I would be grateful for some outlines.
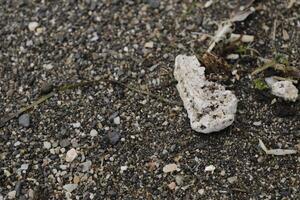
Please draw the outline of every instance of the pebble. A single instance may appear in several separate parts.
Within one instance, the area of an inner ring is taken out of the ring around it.
[[[205,191],[204,189],[199,189],[198,192],[200,195],[204,195]]]
[[[10,191],[7,195],[8,199],[15,199],[16,197],[16,191],[14,190],[12,191]]]
[[[82,172],[86,172],[89,171],[92,165],[92,163],[89,159],[88,161],[81,163],[82,168]]]
[[[108,135],[109,142],[113,145],[114,145],[119,141],[121,136],[120,135],[118,132],[114,131],[113,132],[109,132]]]
[[[53,69],[53,65],[51,63],[49,64],[44,64],[43,67],[44,69],[49,70]]]
[[[207,166],[206,166],[204,171],[207,172],[214,172],[215,168],[216,170],[215,166],[211,165]]]
[[[51,143],[47,141],[45,141],[43,145],[45,149],[50,149],[51,147]]]
[[[232,184],[236,182],[237,180],[237,176],[232,176],[234,177],[230,177],[226,180],[231,184]]]
[[[119,125],[120,123],[120,117],[118,116],[119,117],[115,117],[113,120],[114,124]]]
[[[145,48],[153,48],[154,47],[154,43],[152,42],[148,42],[146,43],[145,44]]]
[[[62,148],[64,148],[70,145],[71,144],[69,140],[68,139],[64,139],[59,142],[59,143]]]
[[[75,122],[77,123],[72,123],[72,125],[74,128],[78,128],[81,127],[81,123],[79,122]]]
[[[97,130],[93,129],[90,131],[90,136],[92,137],[96,137],[98,134]]]
[[[47,83],[42,84],[41,89],[41,94],[43,95],[48,94],[53,91],[53,84],[51,83],[45,82]]]
[[[163,167],[163,172],[165,173],[169,173],[174,171],[177,170],[178,170],[178,168],[176,164],[174,163],[166,165]]]
[[[147,2],[151,7],[155,9],[155,8],[159,8],[160,4],[160,0],[147,0]]]
[[[22,114],[18,119],[19,125],[25,127],[29,127],[30,125],[30,115],[28,114]]]
[[[174,190],[176,187],[176,183],[174,182],[170,182],[172,183],[168,184],[168,188],[171,190]]]
[[[27,170],[29,166],[29,164],[22,164],[20,168],[22,170]]]
[[[178,185],[182,185],[183,183],[183,179],[184,179],[181,175],[177,175],[175,178],[175,180],[177,184]]]
[[[33,30],[34,32],[39,25],[38,22],[30,22],[28,25],[28,29],[33,32]]]
[[[259,126],[263,123],[260,121],[256,121],[258,122],[254,122],[253,125],[255,126]]]
[[[75,190],[78,186],[77,184],[67,184],[63,186],[63,190],[64,189],[68,192],[70,193]]]
[[[73,148],[69,150],[66,154],[66,160],[67,162],[71,162],[78,156],[77,151]]]
[[[16,147],[20,145],[21,143],[18,141],[14,143],[15,148]]]
[[[121,173],[122,173],[128,169],[128,166],[121,166],[120,174]]]

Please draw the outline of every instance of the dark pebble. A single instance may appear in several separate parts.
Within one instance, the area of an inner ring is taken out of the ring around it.
[[[41,94],[44,95],[49,93],[53,91],[53,87],[52,83],[44,83],[41,87]]]
[[[23,114],[19,117],[18,121],[20,126],[27,127],[31,126],[30,125],[30,118],[29,114]]]

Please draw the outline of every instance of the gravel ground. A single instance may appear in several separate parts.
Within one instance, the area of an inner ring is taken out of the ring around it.
[[[199,54],[207,49],[208,43],[202,39],[202,33],[213,34],[216,29],[214,22],[225,21],[237,1],[216,1],[209,8],[204,8],[205,1],[181,0],[136,0],[34,1],[21,0],[17,1],[1,0],[0,5],[0,116],[4,117],[29,104],[44,94],[48,94],[62,84],[72,84],[85,81],[112,79],[165,98],[174,102],[169,103],[106,81],[96,84],[56,93],[46,101],[5,124],[0,130],[0,199],[199,199],[300,199],[300,154],[281,156],[266,155],[257,144],[259,138],[270,148],[300,149],[300,102],[288,103],[271,95],[269,91],[257,91],[248,75],[257,67],[257,57],[246,55],[229,62],[239,75],[239,79],[231,78],[225,81],[228,89],[232,89],[239,99],[237,118],[233,125],[220,133],[205,135],[194,132],[190,127],[186,112],[183,107],[174,103],[181,101],[176,89],[173,76],[174,61],[177,54]],[[261,57],[270,58],[280,54],[286,56],[291,65],[300,66],[300,31],[299,4],[287,9],[287,1],[268,0],[255,2],[256,12],[243,22],[237,24],[235,32],[254,35],[255,39],[251,47],[259,52]],[[165,167],[169,164],[175,168],[168,173]],[[204,171],[210,164],[214,171]]]

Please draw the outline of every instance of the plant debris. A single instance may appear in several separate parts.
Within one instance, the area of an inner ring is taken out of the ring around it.
[[[267,148],[261,139],[259,139],[259,145],[266,154],[271,155],[281,156],[285,155],[296,154],[297,152],[296,150],[280,149],[267,149]]]

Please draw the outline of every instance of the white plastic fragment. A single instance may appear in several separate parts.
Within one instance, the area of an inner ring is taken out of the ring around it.
[[[268,85],[271,89],[273,95],[280,97],[287,101],[291,101],[294,102],[297,100],[298,96],[298,89],[293,85],[292,81],[287,80],[281,81],[276,80],[272,77],[267,77],[269,78],[265,78],[265,80]]]
[[[192,129],[198,132],[205,133],[217,132],[229,126],[233,123],[237,107],[237,103],[238,101],[235,95],[230,91],[225,89],[222,85],[212,82],[206,80],[204,72],[205,68],[200,66],[199,62],[195,56],[190,56],[180,55],[176,57],[174,74],[175,78],[178,82],[177,89],[187,111]]]
[[[281,156],[283,155],[296,154],[297,152],[296,150],[280,149],[270,149],[268,150],[264,143],[263,143],[261,139],[259,139],[259,145],[266,154],[273,155]]]

